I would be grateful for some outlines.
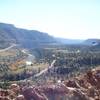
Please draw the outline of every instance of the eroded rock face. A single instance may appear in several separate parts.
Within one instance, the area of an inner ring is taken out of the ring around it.
[[[46,96],[44,94],[40,89],[36,87],[37,88],[33,87],[27,87],[25,90],[23,87],[22,91],[22,95],[23,94],[26,100],[48,100]]]
[[[42,94],[45,94],[40,96],[44,97],[42,96],[46,95],[44,96],[48,98],[44,99],[45,100],[100,100],[100,71],[98,68],[97,70],[93,70],[89,71],[84,75],[80,77],[75,78],[71,80],[69,80],[59,83],[52,84],[46,85],[46,84],[43,86],[38,87],[38,89],[35,89],[39,91],[36,93],[40,94],[42,91]],[[36,86],[35,88],[37,88]]]
[[[45,84],[41,86],[42,85],[36,86],[26,86],[20,87],[20,86],[16,84],[12,84],[8,90],[5,90],[1,89],[0,92],[0,100],[13,100],[11,99],[18,100],[100,100],[100,69],[94,69],[90,71],[89,71],[85,74],[70,80],[66,80],[62,82]]]

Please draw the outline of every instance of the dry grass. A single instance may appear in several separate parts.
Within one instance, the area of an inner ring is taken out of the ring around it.
[[[9,50],[2,52],[0,52],[0,56],[11,56],[16,55],[16,50],[14,49],[10,50]]]
[[[20,68],[18,67],[14,70],[12,70],[12,73],[16,74],[20,74],[21,73],[25,70],[33,71],[32,70],[38,71],[40,68],[40,71],[48,67],[49,65],[46,63],[42,63],[40,64],[34,64],[31,66],[27,66]]]

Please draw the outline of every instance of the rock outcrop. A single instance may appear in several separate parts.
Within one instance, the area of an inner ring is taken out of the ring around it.
[[[22,87],[16,84],[12,84],[8,90],[5,90],[1,89],[0,92],[0,100],[14,100],[12,99],[17,100],[100,100],[100,68],[98,68],[87,72],[87,73],[78,77],[76,77],[72,79],[63,81],[64,82],[53,83],[49,84],[45,83],[45,84],[41,86],[42,85],[36,86],[35,85],[29,86],[24,86]]]

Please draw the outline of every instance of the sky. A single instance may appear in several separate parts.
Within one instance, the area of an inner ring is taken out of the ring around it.
[[[45,32],[53,36],[58,37],[74,39],[82,39],[95,38],[99,38],[100,40],[100,0],[0,0],[0,22],[13,24],[17,27],[24,28],[32,30],[37,30],[43,32]]]

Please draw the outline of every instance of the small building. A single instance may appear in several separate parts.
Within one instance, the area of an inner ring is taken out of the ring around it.
[[[32,66],[34,64],[30,61],[26,61],[26,66]]]

